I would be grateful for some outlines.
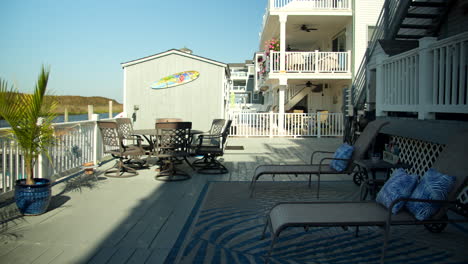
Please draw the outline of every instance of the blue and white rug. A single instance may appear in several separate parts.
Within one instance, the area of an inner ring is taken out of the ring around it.
[[[264,225],[266,212],[276,203],[282,201],[316,201],[314,185],[310,190],[305,182],[259,182],[255,197],[249,199],[248,182],[210,182],[203,190],[184,228],[164,263],[263,263],[271,242],[269,233],[264,240],[260,240]],[[283,231],[268,263],[305,263],[322,264],[379,263],[384,231],[377,227],[360,227],[359,237],[355,237],[354,227],[346,231],[340,227],[336,228],[312,228],[306,232],[303,228],[291,228]],[[465,226],[449,225],[444,232],[437,234],[430,233],[422,226],[414,226],[392,227],[391,235],[385,263],[468,263],[468,254],[466,246],[468,241],[468,234]],[[359,189],[351,182],[321,182],[321,200],[358,200]]]

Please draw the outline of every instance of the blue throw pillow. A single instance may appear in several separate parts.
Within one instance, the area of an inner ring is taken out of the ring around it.
[[[453,188],[456,180],[456,177],[443,174],[432,168],[426,172],[413,192],[410,197],[416,199],[447,200],[449,194]],[[415,218],[419,220],[424,220],[428,219],[436,213],[440,208],[441,204],[418,202],[407,202],[406,206],[409,211],[414,214]]]
[[[404,169],[400,168],[395,170],[390,178],[384,185],[377,195],[376,201],[381,204],[388,208],[389,208],[393,201],[397,200],[399,198],[408,198],[412,193],[418,182],[418,176],[406,173]],[[392,209],[392,213],[395,214],[399,212],[402,209],[406,202],[402,201],[396,204]]]
[[[348,143],[343,143],[335,152],[333,158],[346,159],[350,159],[352,156],[354,149],[354,147],[347,144]],[[347,168],[348,162],[349,161],[339,160],[332,160],[330,164],[330,167],[335,170],[339,172],[343,171]]]

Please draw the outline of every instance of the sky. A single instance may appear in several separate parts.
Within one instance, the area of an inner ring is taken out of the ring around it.
[[[48,91],[54,95],[104,96],[123,103],[123,73],[121,63],[163,52],[174,48],[178,49],[185,47],[192,49],[194,54],[225,63],[241,62],[252,58],[259,45],[259,34],[262,24],[262,19],[268,0],[203,0],[197,1],[183,0],[171,1],[149,0],[0,0],[0,78],[14,85],[22,92],[32,92],[42,65],[50,66]]]

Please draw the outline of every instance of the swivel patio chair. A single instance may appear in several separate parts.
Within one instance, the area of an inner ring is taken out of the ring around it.
[[[261,176],[270,174],[274,176],[280,174],[308,175],[309,175],[308,185],[311,187],[311,179],[312,175],[316,175],[318,179],[317,188],[317,198],[319,197],[320,181],[322,175],[331,174],[350,174],[354,172],[355,165],[353,163],[354,160],[365,158],[364,157],[372,143],[382,127],[388,123],[388,121],[376,120],[367,125],[367,126],[356,141],[354,145],[354,151],[351,158],[347,162],[347,166],[344,171],[337,171],[329,167],[329,162],[333,160],[341,160],[330,157],[322,158],[317,165],[314,161],[314,155],[320,153],[331,154],[335,152],[323,151],[314,151],[311,156],[311,160],[310,164],[286,165],[261,165],[256,168],[250,186],[250,196],[252,197],[255,189],[255,185],[257,181]]]
[[[118,126],[119,133],[122,135],[126,144],[140,145],[146,152],[146,154],[151,154],[152,151],[154,147],[154,144],[150,139],[146,138],[147,144],[143,144],[143,138],[139,135],[134,134],[133,130],[133,126],[132,122],[130,118],[116,118],[115,120]]]
[[[390,236],[390,228],[394,225],[424,225],[430,232],[437,233],[442,232],[448,222],[468,222],[468,204],[464,204],[456,199],[468,184],[468,141],[466,137],[467,131],[454,136],[435,161],[432,167],[440,173],[456,177],[456,180],[451,192],[447,195],[447,200],[436,200],[401,198],[394,200],[388,208],[375,201],[337,201],[315,202],[286,202],[275,205],[269,212],[262,236],[263,240],[267,228],[269,228],[272,239],[267,258],[270,256],[281,232],[290,227],[303,227],[307,229],[311,227],[335,227],[356,226],[356,237],[358,233],[358,226],[379,226],[384,227],[384,238],[381,255],[381,263],[383,263]],[[404,209],[393,215],[392,208],[401,201],[422,202],[442,205],[440,210],[426,220],[417,220],[413,214]],[[447,215],[449,209],[455,213]]]
[[[230,129],[232,121],[229,119],[221,132],[217,134],[203,134],[199,136],[198,141],[199,142],[195,149],[195,154],[204,156],[191,164],[197,168],[197,172],[204,174],[223,174],[228,173],[228,169],[220,162],[216,159],[223,155],[229,134]]]
[[[137,170],[129,165],[137,163],[141,169],[146,162],[139,158],[145,154],[145,150],[139,145],[125,145],[123,135],[119,132],[117,123],[112,121],[98,121],[98,126],[101,132],[102,140],[104,148],[104,152],[112,155],[117,161],[113,167],[105,171],[105,175],[109,177],[119,177],[121,178],[139,175],[138,174]]]
[[[155,156],[159,158],[161,167],[160,171],[156,176],[156,180],[167,181],[179,181],[191,178],[189,174],[181,170],[176,169],[175,163],[179,158],[183,158],[189,166],[193,169],[193,167],[187,159],[189,146],[190,134],[192,123],[190,122],[166,122],[162,123],[156,123],[156,146]]]

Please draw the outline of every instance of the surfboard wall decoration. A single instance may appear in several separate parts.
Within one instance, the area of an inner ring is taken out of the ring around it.
[[[199,72],[195,71],[184,71],[167,76],[152,84],[151,87],[153,89],[163,89],[172,87],[188,83],[189,82],[196,80],[199,76]]]

